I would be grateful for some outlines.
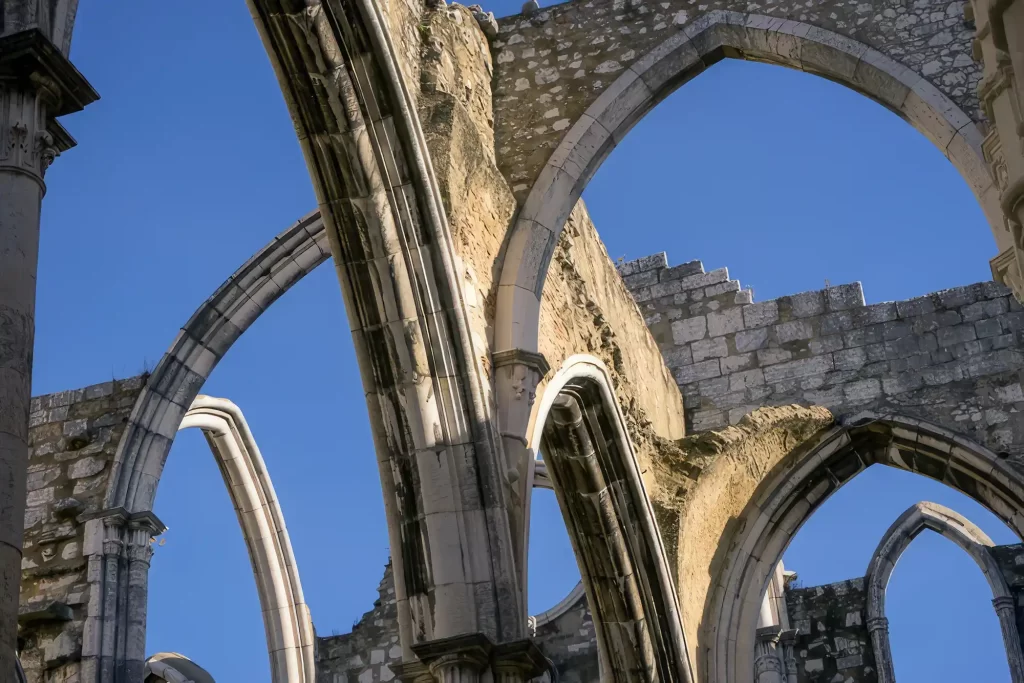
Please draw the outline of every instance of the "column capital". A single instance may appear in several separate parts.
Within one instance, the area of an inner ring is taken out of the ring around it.
[[[411,649],[423,664],[432,672],[436,673],[437,668],[458,663],[461,666],[467,666],[480,670],[487,666],[494,647],[488,637],[480,633],[474,633],[423,642],[413,645]]]
[[[528,638],[501,644],[495,647],[493,651],[494,666],[498,670],[512,671],[521,675],[521,680],[528,680],[538,677],[548,669],[550,663],[533,640]]]
[[[550,367],[544,356],[538,352],[529,351],[522,349],[517,348],[496,352],[492,354],[494,368],[504,367],[511,365],[522,365],[535,370],[542,377],[549,372]]]
[[[868,631],[871,632],[878,630],[888,632],[888,619],[885,617],[875,617],[867,620],[865,625]]]
[[[1016,608],[1016,603],[1013,597],[1009,596],[1003,596],[992,599],[992,603],[997,613],[1003,611],[1007,611],[1015,612]]]

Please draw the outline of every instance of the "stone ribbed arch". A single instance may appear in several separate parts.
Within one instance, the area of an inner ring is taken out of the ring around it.
[[[576,555],[595,626],[599,649],[600,669],[611,681],[692,681],[691,672],[674,586],[662,543],[630,439],[606,370],[598,360],[587,356],[573,356],[547,386],[537,421],[547,468]]]
[[[870,633],[875,656],[879,683],[896,683],[885,609],[886,588],[897,562],[914,539],[925,530],[931,530],[950,540],[962,549],[975,561],[991,588],[1008,658],[1012,683],[1024,683],[1024,659],[1017,627],[1013,596],[998,564],[990,550],[994,544],[983,531],[963,516],[948,508],[931,502],[919,502],[912,506],[897,519],[883,537],[870,560],[866,577],[867,596],[866,625]]]
[[[706,599],[698,646],[705,683],[752,683],[755,633],[765,588],[786,547],[807,519],[833,493],[870,465],[880,464],[928,476],[966,494],[1004,521],[1020,537],[1024,531],[1024,476],[1015,465],[982,446],[942,428],[904,416],[864,414],[827,429],[796,446],[775,462],[766,463],[742,511],[725,512],[734,516],[734,523],[723,537],[712,578],[713,586]]]
[[[864,94],[892,110],[931,140],[957,167],[984,209],[1001,250],[1010,244],[997,191],[982,155],[974,92],[978,69],[969,58],[969,31],[955,31],[964,62],[956,78],[966,83],[958,97],[900,62],[897,56],[919,62],[929,50],[918,40],[902,40],[899,32],[874,18],[857,29],[831,21],[831,29],[783,16],[752,14],[717,9],[693,18],[690,5],[668,3],[664,11],[629,9],[616,4],[613,19],[610,2],[588,3],[586,11],[569,2],[535,19],[505,26],[498,63],[506,56],[498,87],[499,152],[506,172],[522,203],[509,242],[500,277],[495,339],[497,350],[536,350],[540,299],[550,259],[566,219],[596,170],[635,123],[674,90],[726,56],[768,62],[823,76]],[[525,76],[515,69],[524,50],[535,52],[548,50],[553,72],[546,76],[536,59],[526,60],[536,66]],[[827,7],[814,8],[820,24],[829,24]],[[532,111],[538,107],[548,108],[549,119]],[[609,57],[597,64],[605,42]],[[564,70],[572,63],[578,65],[575,75]]]
[[[248,0],[250,8],[288,105],[314,186],[340,282],[362,376],[376,448],[388,522],[404,661],[439,667],[434,674],[476,676],[486,641],[502,644],[525,637],[526,622],[512,540],[511,483],[485,395],[478,353],[473,348],[450,232],[416,112],[380,6],[372,0]],[[452,648],[463,648],[459,657],[445,658]],[[470,648],[462,636],[479,637]]]
[[[309,214],[281,233],[243,264],[195,311],[151,373],[130,415],[129,422],[118,448],[106,497],[106,506],[111,509],[122,508],[132,513],[152,510],[158,483],[175,434],[185,414],[213,369],[237,340],[274,301],[331,256],[324,227],[318,211]]]
[[[180,429],[197,428],[202,430],[216,459],[236,512],[252,565],[264,621],[270,664],[271,682],[276,683],[314,683],[316,678],[315,661],[315,636],[309,609],[305,602],[297,565],[281,508],[268,471],[252,433],[240,409],[232,401],[199,395],[182,421]]]

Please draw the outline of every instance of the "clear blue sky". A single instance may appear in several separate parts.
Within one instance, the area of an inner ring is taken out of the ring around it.
[[[34,389],[37,394],[101,382],[150,370],[195,308],[251,254],[315,205],[311,185],[272,72],[243,1],[166,3],[88,0],[81,3],[71,58],[104,98],[64,122],[81,145],[57,161],[48,173],[40,262]],[[892,300],[986,279],[995,247],[976,202],[952,166],[920,134],[874,103],[825,80],[775,67],[726,61],[701,76],[648,115],[602,168],[584,196],[612,256],[634,258],[665,249],[674,264],[699,257],[709,269],[728,265],[732,276],[754,287],[757,300],[860,279],[869,301]],[[233,399],[246,414],[270,468],[289,526],[318,633],[347,632],[374,600],[388,544],[366,411],[336,278],[328,265],[301,282],[256,323],[216,370],[203,392]],[[160,488],[156,512],[170,527],[152,568],[148,651],[179,650],[206,667],[221,681],[269,681],[263,627],[246,551],[216,467],[199,432],[180,434]],[[929,534],[915,542],[894,574],[888,603],[900,682],[1009,681],[998,631],[982,576],[965,555]],[[947,504],[972,518],[1000,543],[1015,542],[1008,530],[980,507],[935,483],[897,472],[872,469],[838,494],[807,525],[785,556],[807,586],[862,575],[879,536],[906,507],[923,498]],[[555,604],[579,579],[552,496],[542,491],[532,536],[531,608],[536,612]],[[487,4],[499,15],[519,10],[517,2]]]

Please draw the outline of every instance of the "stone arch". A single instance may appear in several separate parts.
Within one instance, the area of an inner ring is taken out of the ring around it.
[[[231,401],[199,395],[182,421],[180,429],[197,428],[202,430],[217,461],[236,512],[252,565],[265,625],[272,683],[314,683],[316,678],[315,661],[315,637],[310,611],[305,602],[297,565],[281,508],[263,458],[241,410]]]
[[[674,587],[654,515],[608,374],[599,360],[588,356],[573,356],[547,385],[539,410],[535,438],[543,442],[548,476],[556,493],[580,569],[597,634],[600,668],[611,680],[692,681]]]
[[[667,96],[707,68],[726,57],[768,62],[823,76],[863,94],[885,106],[919,130],[951,160],[975,194],[1002,249],[1006,233],[997,191],[981,152],[982,133],[969,114],[925,78],[874,48],[834,32],[793,20],[716,9],[696,19],[633,62],[575,119],[534,179],[512,229],[501,272],[495,328],[496,350],[518,349],[536,351],[540,300],[550,259],[566,219],[597,169],[634,125]]]
[[[706,683],[752,683],[755,631],[766,585],[786,547],[806,520],[834,492],[870,465],[881,464],[928,476],[966,494],[1001,518],[1018,536],[1024,536],[1024,475],[1012,464],[986,448],[945,429],[914,419],[896,415],[863,414],[811,438],[768,467],[741,511],[736,513],[727,537],[721,543],[713,587],[706,600],[698,647]]]
[[[984,575],[993,593],[993,603],[997,612],[1008,658],[1012,683],[1024,683],[1024,659],[1017,627],[1013,596],[999,567],[990,550],[994,544],[983,531],[963,516],[948,508],[931,502],[919,502],[912,506],[898,518],[882,538],[869,563],[866,578],[867,599],[866,612],[866,624],[871,636],[879,683],[896,683],[885,611],[886,588],[897,562],[914,539],[925,530],[931,530],[952,541],[972,558]]]
[[[238,339],[272,303],[330,257],[324,225],[317,211],[309,214],[281,233],[244,263],[195,311],[150,375],[134,406],[116,454],[106,496],[106,508],[122,508],[131,513],[151,511],[164,464],[181,421],[215,366]]]

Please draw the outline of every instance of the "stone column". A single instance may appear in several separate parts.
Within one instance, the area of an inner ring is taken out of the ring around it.
[[[982,150],[999,193],[1010,243],[991,263],[994,277],[1011,287],[1019,299],[1024,299],[1024,182],[1024,87],[1024,0],[973,0],[964,13],[975,22],[974,58],[983,64],[983,75],[978,91],[981,108],[989,124],[989,130],[982,144]]]
[[[798,683],[798,667],[795,649],[799,631],[795,629],[791,629],[783,632],[780,639],[783,647],[783,654],[782,658],[784,666],[785,676],[786,683]]]
[[[535,454],[528,446],[528,429],[539,383],[550,369],[542,354],[516,349],[493,353],[493,363],[500,435],[506,462],[506,475],[510,491],[509,510],[517,568],[524,611],[527,604],[527,556],[533,461]]]
[[[1007,597],[994,598],[993,604],[999,621],[1011,675],[1011,682],[1016,683],[1024,682],[1024,655],[1017,625],[1016,605],[1013,597]]]
[[[785,683],[783,676],[784,669],[778,646],[780,641],[781,629],[777,626],[768,626],[757,629],[756,637],[756,654],[754,662],[754,683]]]
[[[892,656],[890,647],[888,627],[888,619],[884,617],[876,617],[867,620],[866,625],[870,635],[878,674],[878,683],[895,683],[895,677]]]
[[[0,676],[10,676],[16,669],[17,615],[20,590],[22,538],[26,498],[28,417],[30,399],[36,277],[41,201],[45,192],[44,173],[57,154],[75,144],[53,117],[79,110],[98,96],[56,47],[37,28],[0,36]]]

